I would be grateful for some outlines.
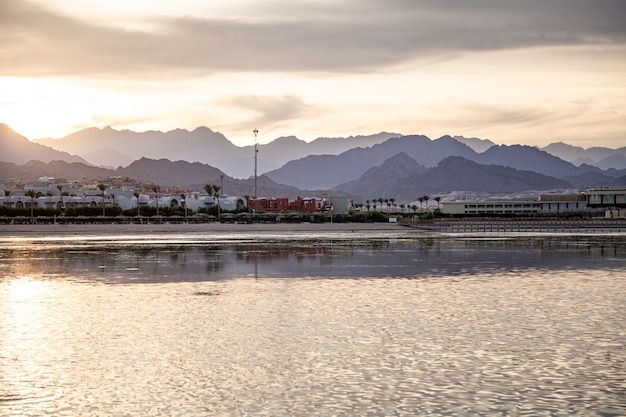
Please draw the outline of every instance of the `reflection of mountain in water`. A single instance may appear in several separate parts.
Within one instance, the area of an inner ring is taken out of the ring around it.
[[[462,275],[533,269],[585,269],[602,265],[607,268],[623,265],[626,254],[626,247],[622,241],[563,241],[548,239],[528,239],[523,240],[396,240],[361,242],[357,244],[337,243],[316,243],[311,245],[287,243],[264,244],[172,245],[87,246],[78,248],[56,247],[28,249],[0,249],[0,264],[5,276],[25,276],[64,277],[79,281],[98,281],[108,283],[151,283],[218,280],[239,278],[420,278],[447,275]]]

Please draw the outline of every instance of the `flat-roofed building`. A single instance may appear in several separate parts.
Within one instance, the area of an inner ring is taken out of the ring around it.
[[[534,201],[515,200],[509,201],[466,201],[442,202],[442,212],[449,214],[467,214],[471,215],[490,214],[513,215],[553,215],[562,216],[582,214],[588,212],[587,197],[583,192],[578,194],[548,195],[541,195]]]
[[[441,202],[442,212],[448,214],[467,214],[471,215],[486,214],[528,215],[539,214],[541,210],[541,203],[536,201],[457,201],[453,202]]]
[[[589,208],[626,208],[626,188],[591,188],[586,193],[586,203]]]

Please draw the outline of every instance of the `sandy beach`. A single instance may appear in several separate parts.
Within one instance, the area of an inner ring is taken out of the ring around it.
[[[291,234],[300,232],[305,234],[312,233],[336,233],[340,234],[353,232],[379,234],[377,233],[402,234],[412,232],[407,227],[392,223],[304,223],[282,223],[270,224],[260,223],[248,224],[226,223],[180,224],[47,224],[34,224],[0,225],[0,236],[14,236],[33,237],[37,235],[75,235],[79,234],[94,235],[138,234],[138,236],[149,234],[179,234],[183,233],[196,234],[208,233],[212,234],[219,233],[257,233],[261,235],[268,233],[274,234],[283,232]]]
[[[133,238],[140,240],[200,239],[237,240],[246,239],[274,241],[306,239],[362,239],[434,237],[442,239],[449,238],[512,238],[580,236],[591,236],[608,239],[626,239],[626,223],[622,220],[598,220],[554,221],[539,221],[535,220],[517,221],[475,221],[471,220],[416,224],[409,227],[396,223],[308,223],[203,223],[197,224],[179,223],[113,224],[88,223],[84,224],[0,224],[0,241],[27,240],[31,241],[64,239],[79,240],[83,238],[93,240],[121,241]]]

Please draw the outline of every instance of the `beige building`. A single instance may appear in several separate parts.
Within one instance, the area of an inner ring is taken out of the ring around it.
[[[588,213],[587,199],[584,193],[579,194],[565,195],[540,195],[535,201],[466,201],[442,202],[442,212],[448,214],[466,214],[470,215],[491,214],[514,215],[561,215],[565,216],[570,215]]]

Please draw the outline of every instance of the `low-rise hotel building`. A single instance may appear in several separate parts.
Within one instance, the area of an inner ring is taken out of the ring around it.
[[[589,212],[587,204],[587,199],[584,193],[579,194],[563,195],[542,195],[538,196],[537,200],[517,200],[495,201],[464,201],[442,202],[442,212],[449,214],[465,214],[474,215],[487,214],[510,215],[551,215],[562,216],[586,214]]]

